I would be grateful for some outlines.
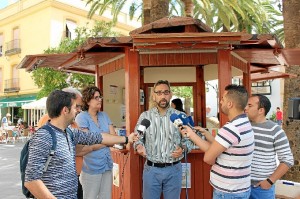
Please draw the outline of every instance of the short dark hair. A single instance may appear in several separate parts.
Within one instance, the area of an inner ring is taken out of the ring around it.
[[[227,91],[227,95],[226,96],[235,102],[236,106],[236,108],[240,110],[244,110],[247,104],[248,100],[248,93],[245,87],[241,85],[230,84],[225,87],[225,91]]]
[[[170,90],[170,83],[166,80],[160,80],[156,82],[153,88],[154,88],[154,91],[156,87],[162,84],[164,84],[168,86]]]
[[[50,118],[55,118],[59,117],[63,108],[66,107],[70,109],[72,109],[71,108],[73,101],[74,100],[76,99],[76,95],[73,93],[66,92],[59,90],[53,90],[49,95],[46,102],[46,106],[48,114]]]
[[[85,88],[82,91],[82,104],[83,102],[82,110],[86,111],[87,110],[89,109],[89,105],[87,104],[91,101],[90,100],[94,98],[94,96],[95,92],[99,92],[100,96],[102,96],[102,92],[101,91],[98,87],[94,86],[89,86]]]
[[[175,109],[182,112],[185,112],[183,108],[183,104],[181,99],[179,98],[175,98],[177,99],[173,99],[171,102],[175,105]]]
[[[258,97],[259,101],[258,104],[258,108],[263,108],[265,111],[265,116],[267,115],[270,110],[271,106],[271,102],[270,101],[266,96],[259,94],[253,94],[252,97]]]

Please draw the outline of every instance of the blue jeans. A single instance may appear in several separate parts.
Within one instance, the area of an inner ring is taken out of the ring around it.
[[[251,194],[250,199],[275,199],[275,185],[272,185],[270,189],[263,189],[259,186],[257,187],[251,186]]]
[[[143,178],[143,199],[160,199],[161,193],[163,193],[164,199],[178,199],[180,198],[182,179],[182,168],[181,163],[178,163],[178,164],[161,168],[156,167],[147,165],[147,164],[144,165]]]
[[[230,193],[224,192],[214,189],[213,194],[213,199],[248,199],[250,195],[250,190],[246,191],[247,192],[235,193]]]

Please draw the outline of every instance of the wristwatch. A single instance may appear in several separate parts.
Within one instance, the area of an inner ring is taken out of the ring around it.
[[[268,178],[266,179],[270,185],[271,185],[275,184]]]
[[[129,137],[125,136],[125,143],[123,144],[128,144],[128,138]]]

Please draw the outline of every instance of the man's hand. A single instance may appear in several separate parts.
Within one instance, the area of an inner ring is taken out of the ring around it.
[[[183,128],[180,128],[179,130],[183,137],[189,138],[190,137],[196,134],[195,133],[189,126],[185,126],[184,124]]]
[[[181,157],[182,153],[183,153],[183,149],[181,147],[177,146],[177,148],[172,152],[172,156],[173,158],[177,158]]]
[[[137,144],[136,150],[138,154],[144,157],[146,157],[146,151],[144,146],[140,144],[138,146]]]
[[[128,143],[132,143],[138,140],[138,133],[131,133],[128,137]]]
[[[266,180],[262,180],[264,181],[261,181],[254,186],[256,187],[260,186],[261,188],[266,190],[270,189],[272,185]]]

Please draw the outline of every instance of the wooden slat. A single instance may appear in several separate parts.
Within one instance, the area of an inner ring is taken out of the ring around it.
[[[140,65],[143,66],[178,66],[197,65],[216,64],[217,62],[217,54],[215,53],[161,53],[157,54],[140,54]]]

